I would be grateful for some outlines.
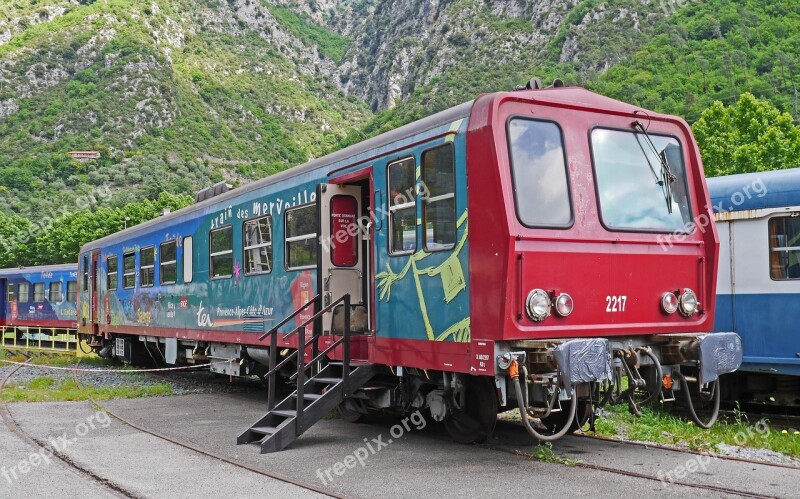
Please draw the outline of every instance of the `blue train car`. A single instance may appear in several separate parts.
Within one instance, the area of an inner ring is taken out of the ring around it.
[[[58,329],[68,329],[77,327],[77,265],[67,264],[0,270],[0,326]]]
[[[717,293],[716,331],[736,331],[744,341],[744,356],[741,372],[730,376],[740,376],[740,382],[730,385],[738,387],[740,399],[785,405],[800,405],[800,335],[800,169],[734,175],[707,179],[721,243]]]

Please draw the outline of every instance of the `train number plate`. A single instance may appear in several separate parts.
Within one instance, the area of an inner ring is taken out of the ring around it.
[[[609,313],[624,312],[625,310],[627,300],[627,296],[623,295],[616,295],[614,296],[610,295],[606,297],[606,312]]]

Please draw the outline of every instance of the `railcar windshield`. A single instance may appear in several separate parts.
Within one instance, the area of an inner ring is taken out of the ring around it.
[[[527,227],[567,227],[571,225],[572,219],[564,148],[560,129],[555,123],[516,117],[508,122],[508,135],[514,186],[514,192],[518,218]]]
[[[608,229],[653,231],[662,232],[685,231],[691,227],[691,210],[688,193],[685,170],[680,144],[676,138],[667,136],[649,135],[655,150],[649,146],[646,135],[629,131],[596,128],[591,133],[592,150],[602,222]],[[667,162],[674,179],[669,186],[665,186],[663,178],[656,173],[662,168],[662,159]]]

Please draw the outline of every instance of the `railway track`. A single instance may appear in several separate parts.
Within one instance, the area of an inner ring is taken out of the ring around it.
[[[121,423],[141,432],[152,436],[207,457],[248,471],[269,478],[293,485],[300,488],[332,498],[343,499],[347,497],[319,487],[315,485],[272,472],[257,468],[241,462],[205,450],[173,438],[135,423],[125,418],[103,406],[98,401],[89,399],[94,405]],[[148,373],[148,375],[171,382],[176,382],[161,373]],[[80,385],[78,370],[73,370],[73,377],[76,383]],[[81,361],[75,365],[76,369]]]
[[[217,455],[136,423],[104,407],[96,401],[91,401],[118,421],[136,430],[192,451],[209,458],[232,465],[247,471],[296,486],[312,492],[332,497],[344,497],[323,489],[315,485],[296,480],[276,473],[268,472],[223,456]],[[670,480],[669,485],[700,491],[744,497],[770,497],[762,493],[755,493],[741,489],[705,483],[699,483],[683,480]],[[651,472],[643,472],[595,463],[575,461],[570,465],[599,472],[662,483],[663,479]],[[130,492],[120,489],[102,478],[88,474],[77,465],[66,460],[64,464],[78,471],[88,479],[103,486],[108,491],[118,497],[137,497]],[[588,435],[582,435],[577,438],[604,440],[626,445],[677,453],[702,454],[702,453],[656,445],[614,440]],[[500,446],[481,446],[486,449],[505,452],[526,459],[537,459],[536,456],[523,450]],[[740,461],[765,466],[772,466],[782,468],[794,468],[789,466],[726,456],[718,456],[720,460]],[[507,431],[513,430],[515,436],[521,429],[515,422],[505,421],[500,423],[498,429]],[[175,379],[167,373],[157,373],[155,377],[172,382],[186,382],[179,377]],[[5,421],[13,421],[5,406],[0,401],[0,413]],[[17,366],[0,382],[0,392],[7,381],[22,366]],[[72,370],[72,375],[76,382],[81,383],[77,363]],[[16,432],[21,435],[21,430],[14,426]]]
[[[582,468],[661,483],[665,483],[663,478],[656,475],[607,466],[584,462],[577,460],[570,460],[569,465]],[[743,497],[778,497],[722,486],[670,479],[668,483],[672,486],[677,486]],[[679,449],[661,445],[620,440],[584,434],[575,434],[575,438],[598,440],[612,443],[676,453],[691,454],[700,456],[709,454],[685,449]],[[731,456],[714,455],[714,458],[727,461],[743,462],[763,466],[796,470],[800,478],[800,468],[790,465],[753,460]],[[485,445],[483,447],[515,455],[529,459],[539,460],[535,454],[503,446]],[[498,421],[498,427],[513,427],[514,431],[522,431],[521,425],[512,421]]]
[[[139,496],[94,473],[85,467],[73,461],[67,456],[29,434],[19,427],[0,396],[0,417],[7,429],[37,452],[43,452],[52,453],[52,458],[87,481],[92,483],[111,495],[121,498],[139,499]],[[16,365],[0,381],[0,395],[13,375],[25,366],[23,365]]]

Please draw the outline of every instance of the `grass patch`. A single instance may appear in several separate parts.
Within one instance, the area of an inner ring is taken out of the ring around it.
[[[533,446],[532,453],[532,457],[541,462],[554,463],[571,466],[575,466],[577,462],[571,459],[556,454],[554,450],[551,442],[543,442]]]
[[[607,407],[604,417],[595,423],[598,436],[680,446],[699,451],[717,451],[719,444],[766,449],[794,457],[800,457],[800,436],[791,431],[771,428],[768,420],[749,422],[738,413],[733,418],[721,419],[710,429],[706,430],[698,427],[694,423],[657,408],[642,408],[642,418],[636,418],[627,411],[627,405]]]
[[[81,385],[70,379],[59,382],[52,378],[44,376],[36,378],[26,383],[13,384],[2,391],[2,401],[7,402],[45,402],[68,401],[105,400],[117,398],[139,398],[151,396],[164,396],[173,394],[172,386],[168,383],[162,383],[140,386],[125,386],[121,387],[93,386]]]

